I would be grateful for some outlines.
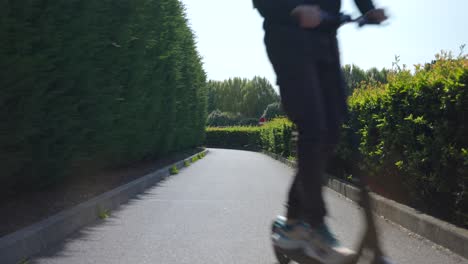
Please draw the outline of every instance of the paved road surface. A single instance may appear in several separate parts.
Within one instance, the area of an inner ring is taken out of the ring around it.
[[[214,149],[207,157],[156,186],[116,211],[109,218],[84,229],[48,252],[29,262],[36,264],[54,264],[58,263],[77,264],[93,263],[106,264],[132,263],[175,264],[242,264],[246,263],[261,264],[271,264],[276,263],[270,247],[269,232],[270,221],[277,214],[283,213],[283,203],[293,170],[279,162],[261,154],[250,152]],[[379,226],[385,238],[385,249],[397,264],[439,264],[468,263],[468,261],[443,250],[439,250],[433,243],[410,236],[403,230],[380,219]],[[351,246],[356,244],[362,226],[360,210],[352,203],[328,189],[325,194],[331,212],[328,220],[335,232],[345,245]]]

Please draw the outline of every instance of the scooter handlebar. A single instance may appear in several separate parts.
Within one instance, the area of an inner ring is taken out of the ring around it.
[[[354,22],[358,24],[359,28],[368,25],[377,25],[382,24],[379,22],[370,20],[369,18],[364,15],[355,19],[354,19],[349,15],[348,15],[341,13],[337,15],[333,15],[328,13],[322,10],[321,15],[321,24],[325,26],[330,26],[338,28],[345,24]]]
[[[359,27],[362,27],[368,25],[380,25],[381,23],[382,22],[374,21],[373,21],[369,19],[365,16],[361,16],[360,18],[356,19],[356,23],[357,22]]]

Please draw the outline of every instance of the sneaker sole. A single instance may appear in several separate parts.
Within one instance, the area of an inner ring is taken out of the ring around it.
[[[321,262],[313,258],[311,258],[304,253],[304,250],[300,249],[290,250],[284,249],[274,246],[275,253],[278,257],[278,254],[285,257],[290,260],[296,262],[294,263],[311,264],[323,264],[323,262]],[[285,262],[279,262],[282,263],[287,263]]]
[[[319,252],[315,249],[311,248],[308,242],[306,241],[289,240],[285,238],[278,234],[273,234],[272,237],[273,245],[278,248],[285,251],[291,251],[291,254],[298,255],[298,253],[302,253],[302,255],[308,258],[312,261],[314,261],[321,264],[324,260],[324,256],[326,258],[323,254],[327,254],[326,251],[323,252],[321,257]]]
[[[275,233],[276,234],[272,234],[271,238],[274,246],[278,247],[285,250],[297,250],[301,249],[303,250],[307,247],[307,243],[306,241],[302,241],[292,240],[285,238],[280,235]]]

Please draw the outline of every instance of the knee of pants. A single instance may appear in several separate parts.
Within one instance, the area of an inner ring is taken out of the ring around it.
[[[299,136],[299,145],[310,146],[316,146],[314,147],[321,146],[325,147],[328,146],[333,146],[338,144],[339,138],[339,130],[337,129],[330,130],[330,129],[310,129],[300,131]]]
[[[340,136],[340,131],[337,127],[336,129],[331,129],[327,130],[326,134],[324,138],[324,145],[330,146],[332,147],[336,146],[339,142]]]

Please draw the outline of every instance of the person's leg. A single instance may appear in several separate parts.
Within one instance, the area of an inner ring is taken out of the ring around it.
[[[286,217],[288,224],[294,224],[301,219],[302,219],[301,214],[301,207],[300,202],[299,193],[297,189],[300,183],[298,182],[299,176],[298,178],[296,174],[290,187],[287,200],[286,206],[287,210]]]
[[[278,78],[283,106],[289,118],[296,123],[299,134],[297,145],[298,165],[297,173],[290,189],[287,206],[287,218],[279,217],[275,220],[275,225],[278,229],[272,236],[273,243],[277,246],[284,249],[302,249],[306,255],[322,263],[342,263],[350,260],[354,253],[348,249],[341,247],[328,228],[324,221],[326,210],[322,194],[323,176],[330,153],[337,140],[340,111],[335,111],[339,101],[333,96],[338,94],[333,91],[325,90],[327,85],[335,86],[336,81],[342,75],[333,77],[338,72],[330,73],[324,78],[325,71],[334,67],[320,69],[323,61],[317,59],[313,52],[305,52],[298,56],[297,50],[292,51],[283,45],[282,49],[276,49],[279,42],[277,38],[272,47],[267,45],[267,49]],[[325,64],[330,65],[325,59]]]
[[[306,118],[300,134],[300,139],[298,146],[300,168],[304,173],[300,173],[302,188],[299,189],[301,196],[302,205],[305,221],[314,226],[319,226],[323,223],[326,212],[321,190],[324,182],[325,171],[329,160],[334,151],[339,139],[340,128],[346,111],[345,84],[340,65],[337,40],[334,36],[325,36],[319,41],[323,41],[321,49],[321,55],[318,59],[316,71],[318,81],[309,87],[312,89],[318,89],[317,97],[309,102],[315,104],[321,102],[323,112],[312,109],[309,115],[315,115],[315,118]],[[316,126],[316,118],[320,118],[324,120],[324,126]],[[302,165],[300,165],[302,159]]]
[[[287,205],[287,217],[290,222],[298,220],[305,220],[312,225],[320,225],[323,221],[326,212],[321,190],[322,186],[322,173],[326,159],[321,152],[322,144],[326,131],[326,122],[324,102],[319,80],[317,65],[317,51],[313,50],[312,41],[305,41],[310,37],[302,30],[297,30],[286,28],[276,28],[266,33],[265,40],[269,57],[277,76],[277,83],[280,88],[281,99],[283,107],[287,115],[297,126],[299,134],[297,145],[298,167],[296,175],[290,188]]]
[[[281,73],[281,78],[278,79],[281,92],[282,104],[288,116],[296,125],[298,130],[297,155],[298,166],[296,175],[290,190],[287,205],[287,217],[289,221],[304,220],[312,226],[322,225],[326,212],[324,201],[322,196],[323,172],[325,168],[328,155],[324,154],[325,149],[323,143],[327,132],[326,125],[325,106],[324,95],[320,87],[318,72],[314,58],[309,61],[303,61],[295,67],[290,67]]]
[[[325,107],[317,69],[314,58],[301,64],[301,69],[296,69],[297,76],[286,80],[282,90],[283,104],[290,105],[290,111],[298,130],[297,155],[297,171],[294,182],[290,190],[288,203],[288,218],[294,219],[298,218],[303,221],[314,227],[323,224],[326,213],[325,205],[322,194],[322,172],[325,168],[326,155],[322,153],[322,143],[326,130],[326,124]]]
[[[327,151],[322,146],[317,139],[325,137],[322,135],[317,135],[313,127],[303,126],[298,124],[299,135],[297,147],[297,160],[298,168],[292,185],[289,192],[287,206],[287,218],[291,221],[301,220],[306,222],[313,227],[319,226],[324,223],[324,218],[326,214],[326,209],[322,194],[322,189],[323,181],[322,172],[325,168],[328,155],[323,151]]]
[[[326,141],[329,151],[333,152],[339,139],[340,128],[347,114],[346,95],[346,85],[341,67],[338,46],[338,42],[335,36],[330,36],[325,38],[326,40],[325,44],[328,49],[327,53],[323,53],[326,57],[319,61],[318,72],[320,81],[324,94],[326,117],[327,134]]]

